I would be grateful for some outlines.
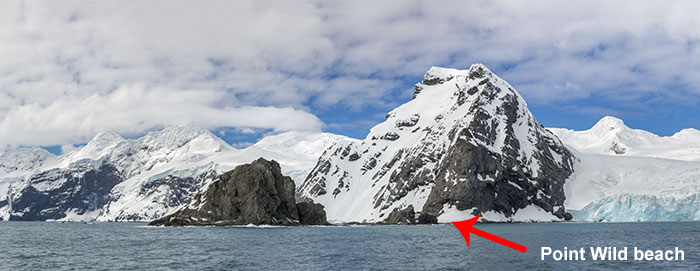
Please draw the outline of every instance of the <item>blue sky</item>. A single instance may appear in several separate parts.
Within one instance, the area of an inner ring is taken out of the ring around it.
[[[136,137],[154,129],[194,122],[215,132],[237,147],[244,147],[265,135],[296,130],[317,132],[324,131],[361,138],[392,109],[410,99],[413,86],[432,65],[465,69],[474,63],[483,63],[511,84],[524,96],[532,112],[543,125],[581,130],[589,128],[605,114],[621,118],[632,128],[644,129],[660,135],[670,135],[686,127],[700,128],[700,45],[699,1],[656,2],[608,1],[447,1],[437,5],[430,1],[282,1],[150,1],[146,3],[100,3],[9,0],[0,12],[0,123],[0,150],[22,146],[53,146],[53,152],[86,142],[100,131],[113,130],[127,137]]]
[[[578,130],[585,130],[590,128],[603,117],[609,115],[623,119],[626,125],[632,128],[646,130],[661,136],[669,136],[685,128],[693,128],[700,129],[700,107],[697,100],[689,100],[685,102],[667,101],[661,96],[649,94],[634,100],[624,101],[614,101],[598,95],[586,98],[563,102],[541,103],[534,103],[528,102],[528,106],[539,122],[547,127],[560,127]],[[364,138],[371,127],[383,121],[386,113],[394,107],[381,107],[365,108],[361,110],[346,108],[339,110],[325,110],[311,111],[320,116],[325,123],[332,123],[345,124],[337,127],[332,125],[326,128],[328,132],[342,134],[357,138]],[[411,99],[411,95],[407,91],[395,90],[391,100],[396,104],[405,103]],[[418,82],[423,78],[417,77],[413,81],[405,80],[402,88],[411,88]],[[681,91],[670,85],[667,90],[674,92]],[[526,93],[522,93],[526,101],[531,101]],[[499,73],[499,68],[492,68],[493,72]],[[510,82],[517,90],[518,84]],[[352,120],[362,120],[355,123]]]

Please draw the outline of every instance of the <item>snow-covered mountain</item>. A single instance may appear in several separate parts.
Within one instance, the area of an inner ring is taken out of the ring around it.
[[[591,129],[584,131],[574,131],[566,129],[548,128],[559,136],[574,152],[579,161],[574,165],[574,173],[566,182],[565,189],[567,198],[565,206],[569,210],[581,210],[573,212],[575,220],[599,221],[700,221],[700,145],[700,131],[693,129],[685,129],[671,136],[661,137],[646,131],[628,128],[620,119],[608,116],[603,118]]]
[[[196,194],[206,188],[219,174],[261,157],[277,160],[285,173],[293,176],[299,184],[315,163],[317,158],[330,142],[347,138],[327,133],[312,133],[290,132],[266,137],[255,145],[241,150],[232,147],[210,132],[195,125],[172,127],[148,134],[138,139],[128,140],[113,132],[100,133],[84,146],[57,157],[41,149],[17,149],[0,155],[0,220],[89,220],[112,221],[151,220],[171,212],[188,202]]]
[[[481,65],[477,64],[465,70],[432,67],[415,87],[414,99],[388,113],[385,121],[372,128],[363,141],[332,134],[291,132],[268,136],[246,149],[235,149],[207,130],[192,125],[166,128],[135,139],[126,139],[113,132],[100,133],[85,145],[58,157],[39,148],[22,148],[0,153],[0,220],[84,220],[117,221],[151,220],[173,212],[204,190],[222,173],[261,157],[279,162],[284,175],[291,176],[298,188],[297,201],[311,200],[323,204],[330,222],[380,222],[393,215],[436,216],[439,222],[460,221],[478,213],[490,221],[551,221],[571,218],[589,221],[700,221],[700,131],[690,128],[666,137],[627,127],[621,119],[605,117],[589,130],[583,131],[543,127],[534,118],[522,97],[506,82]]]
[[[24,180],[27,175],[32,174],[35,170],[53,162],[55,158],[52,154],[40,148],[24,148],[2,153],[0,153],[0,219],[8,214],[9,206],[9,197],[11,186]]]
[[[558,128],[548,128],[564,142],[582,152],[586,153],[631,156],[653,157],[689,161],[700,161],[700,131],[692,128],[685,129],[671,136],[662,137],[643,130],[628,128],[621,119],[610,116],[605,116],[589,130],[580,131]]]
[[[338,141],[324,152],[315,167],[297,192],[298,199],[310,199],[324,205],[329,221],[379,222],[391,214],[412,207],[415,211],[436,216],[442,222],[468,218],[478,213],[486,219],[496,221],[527,220],[562,220],[569,217],[564,208],[564,181],[571,175],[575,158],[556,136],[537,123],[521,96],[506,82],[480,64],[474,64],[467,70],[461,70],[433,67],[426,74],[423,81],[415,86],[414,99],[387,114],[386,121],[372,128],[364,141]]]

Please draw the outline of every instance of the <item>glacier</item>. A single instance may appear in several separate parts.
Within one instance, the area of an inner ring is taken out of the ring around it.
[[[647,222],[651,221],[655,222],[668,221],[700,221],[700,193],[695,193],[685,197],[678,198],[673,196],[653,195],[648,195],[622,194],[606,197],[595,201],[587,205],[581,210],[575,212],[574,216],[576,220],[581,221],[606,222]]]
[[[574,167],[574,173],[567,180],[565,186],[566,200],[565,205],[568,210],[572,210],[573,219],[579,221],[635,222],[640,221],[697,221],[700,203],[697,199],[700,189],[700,132],[694,129],[685,129],[671,136],[661,137],[646,131],[629,128],[618,118],[605,116],[589,130],[581,131],[553,128],[547,128],[559,136],[579,160]]]

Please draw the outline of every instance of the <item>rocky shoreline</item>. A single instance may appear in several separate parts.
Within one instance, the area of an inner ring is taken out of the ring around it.
[[[324,206],[313,202],[308,199],[297,203],[294,196],[295,186],[293,181],[288,177],[282,175],[279,164],[275,160],[270,161],[260,158],[251,163],[239,166],[233,170],[223,174],[204,192],[196,195],[192,201],[174,213],[152,221],[147,225],[152,226],[262,226],[266,225],[275,226],[308,226],[312,225],[335,226],[351,226],[360,225],[371,226],[394,225],[442,225],[450,223],[439,223],[436,216],[426,212],[417,212],[412,205],[402,209],[396,208],[384,220],[374,223],[353,222],[336,224],[327,222]],[[536,222],[514,222],[492,221],[483,219],[478,223],[538,223]]]

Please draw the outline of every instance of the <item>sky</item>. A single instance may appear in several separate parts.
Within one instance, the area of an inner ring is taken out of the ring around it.
[[[386,112],[411,99],[413,86],[432,65],[464,69],[481,62],[516,88],[524,97],[536,118],[545,126],[585,130],[603,116],[612,115],[623,119],[628,126],[664,135],[700,125],[700,24],[699,1],[414,1],[408,0],[392,1],[259,1],[23,1],[5,0],[0,9],[0,150],[21,146],[49,146],[54,152],[87,142],[98,132],[112,130],[130,138],[168,126],[196,123],[217,133],[234,146],[245,147],[264,135],[288,131],[330,132],[363,139],[370,128],[383,120]]]

